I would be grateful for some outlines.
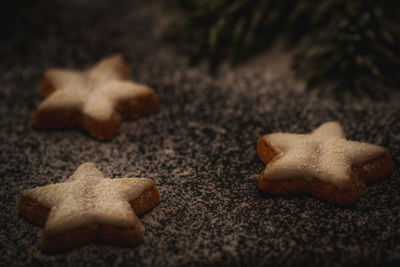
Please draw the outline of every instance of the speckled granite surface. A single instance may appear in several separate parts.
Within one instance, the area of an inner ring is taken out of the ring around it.
[[[273,53],[263,55],[234,70],[223,67],[218,78],[209,77],[203,65],[188,70],[184,56],[158,41],[161,26],[164,22],[161,1],[121,1],[118,6],[102,1],[29,1],[5,28],[5,42],[1,43],[0,80],[0,175],[1,180],[0,241],[0,263],[6,265],[145,265],[149,266],[206,265],[354,265],[400,264],[400,176],[398,167],[400,158],[400,91],[384,91],[390,98],[372,99],[366,96],[348,96],[345,103],[339,103],[329,93],[305,92],[301,82],[294,79],[288,69],[288,58],[285,54]],[[15,202],[19,193],[25,189],[66,179],[80,164],[92,160],[108,177],[139,176],[153,178],[161,191],[161,203],[150,212],[139,218],[144,230],[144,242],[133,249],[91,244],[69,252],[53,255],[42,254],[39,248],[41,228],[30,223],[18,215]],[[255,147],[258,139],[263,134],[280,131],[304,133],[329,120],[337,120],[342,124],[349,139],[363,141],[385,146],[390,150],[396,167],[390,176],[368,187],[352,207],[340,207],[307,197],[271,197],[257,191],[256,175],[265,167],[256,157]],[[99,59],[116,52],[122,52],[130,66],[133,80],[148,84],[158,93],[162,106],[160,113],[123,124],[121,134],[110,142],[99,142],[78,131],[70,130],[37,133],[31,126],[31,115],[40,101],[37,85],[45,69],[49,67],[86,68]]]

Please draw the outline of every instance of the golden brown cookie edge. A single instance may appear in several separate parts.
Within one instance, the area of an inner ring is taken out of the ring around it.
[[[259,189],[272,195],[309,194],[317,198],[333,203],[348,205],[353,204],[361,193],[367,183],[378,180],[390,174],[393,169],[393,162],[387,148],[384,152],[373,159],[361,164],[352,165],[351,169],[350,180],[347,184],[345,189],[343,190],[332,184],[321,181],[316,178],[312,178],[308,181],[304,179],[295,177],[290,179],[280,180],[268,180],[260,174],[258,177],[258,185]],[[263,136],[258,140],[257,149],[257,153],[260,160],[266,164],[270,163],[279,155]]]
[[[102,224],[91,224],[57,234],[49,234],[44,230],[42,231],[41,248],[44,252],[49,253],[67,251],[93,241],[97,242],[123,246],[133,246],[143,242],[143,238],[139,224],[129,227],[124,227]],[[50,208],[44,206],[33,199],[28,197],[21,193],[18,199],[17,205],[20,214],[28,220],[41,226],[45,225],[48,216],[50,212]],[[138,216],[148,211],[156,206],[160,200],[160,195],[158,190],[154,184],[153,187],[145,191],[137,198],[129,202],[134,212]]]

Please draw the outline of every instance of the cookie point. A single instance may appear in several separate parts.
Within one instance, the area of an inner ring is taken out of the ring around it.
[[[117,52],[118,53],[111,54],[108,58],[108,59],[119,60],[123,61],[123,57],[121,53]]]
[[[82,164],[78,167],[80,168],[84,168],[87,169],[96,168],[95,164],[92,162],[86,162]]]

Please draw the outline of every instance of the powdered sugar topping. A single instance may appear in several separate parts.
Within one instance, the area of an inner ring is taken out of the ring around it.
[[[151,179],[143,178],[119,178],[111,179],[106,177],[97,169],[93,163],[83,163],[76,171],[66,182],[39,187],[24,191],[22,194],[34,200],[38,201],[42,205],[51,208],[45,227],[45,231],[49,233],[57,233],[93,223],[98,223],[109,224],[119,226],[131,226],[137,224],[137,218],[130,205],[129,201],[136,199],[144,192],[151,189],[155,184]]]
[[[47,72],[46,76],[56,90],[56,91],[47,98],[40,104],[39,109],[49,108],[66,107],[80,110],[85,114],[99,120],[108,120],[115,111],[115,107],[118,102],[127,98],[133,98],[151,92],[151,88],[126,80],[121,73],[122,65],[124,64],[122,59],[118,54],[103,60],[89,70],[80,72],[67,70],[54,69]]]
[[[262,174],[264,178],[273,179],[279,179],[302,178],[308,180],[316,178],[326,182],[334,184],[339,187],[343,187],[350,178],[351,165],[356,164],[363,163],[376,157],[380,154],[384,152],[384,148],[374,145],[358,142],[346,140],[340,125],[335,122],[329,122],[322,125],[310,134],[299,134],[277,133],[264,136],[264,140],[278,153],[278,159],[267,165]]]

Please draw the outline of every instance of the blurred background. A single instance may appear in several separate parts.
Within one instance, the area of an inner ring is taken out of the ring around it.
[[[400,4],[396,1],[350,0],[307,0],[303,1],[285,0],[214,0],[177,0],[171,1],[140,3],[149,7],[157,2],[154,22],[149,21],[148,26],[141,32],[145,35],[154,30],[159,31],[155,41],[159,41],[172,43],[176,50],[185,53],[188,57],[188,65],[194,65],[203,61],[208,62],[210,74],[216,75],[222,62],[234,67],[280,44],[286,52],[290,53],[290,64],[296,75],[306,82],[306,88],[334,89],[339,97],[346,91],[367,92],[375,97],[380,96],[382,87],[399,88],[400,54]],[[22,53],[33,53],[29,49],[29,42],[50,42],[52,38],[62,39],[66,46],[77,46],[81,41],[90,39],[93,46],[106,52],[121,48],[121,43],[114,44],[121,36],[135,38],[129,29],[136,26],[132,20],[122,21],[129,13],[134,17],[135,9],[132,4],[138,1],[102,1],[96,4],[96,9],[87,1],[72,1],[66,5],[61,1],[40,1],[25,0],[14,2],[1,9],[1,17],[2,37],[5,42],[10,38],[19,40],[16,48]],[[96,35],[90,30],[102,28],[103,35]],[[126,28],[122,31],[120,25],[126,22]],[[84,50],[92,50],[91,46]]]

